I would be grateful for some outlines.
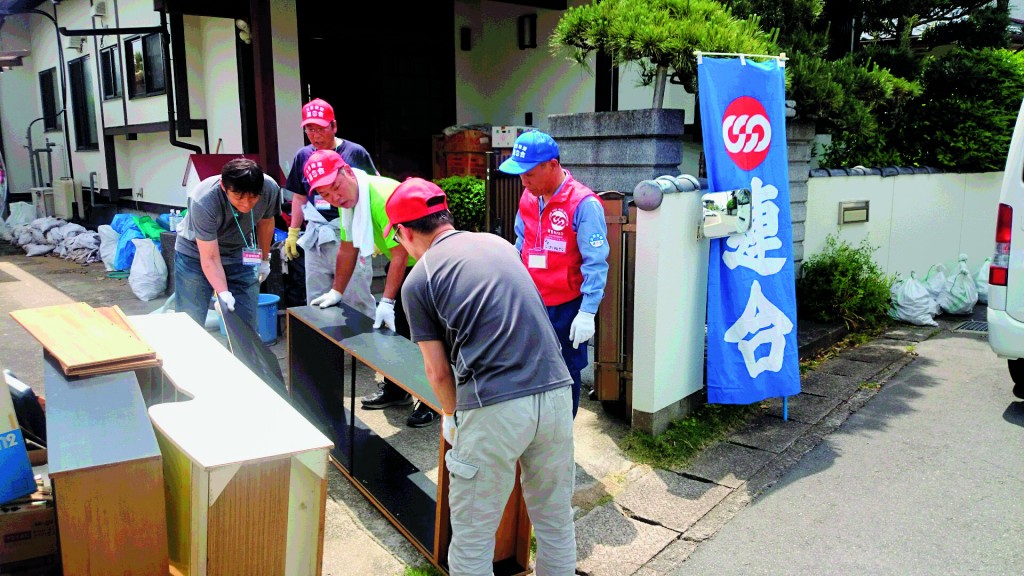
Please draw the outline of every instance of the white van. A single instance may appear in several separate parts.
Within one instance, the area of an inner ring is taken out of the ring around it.
[[[1024,101],[1021,107],[1013,134],[1002,184],[997,220],[994,257],[990,268],[987,316],[989,345],[998,356],[1007,358],[1009,371],[1014,384],[1013,392],[1016,397],[1024,399]]]

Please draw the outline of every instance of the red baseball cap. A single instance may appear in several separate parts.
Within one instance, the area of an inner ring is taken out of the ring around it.
[[[397,187],[389,197],[385,207],[389,222],[384,231],[385,238],[389,235],[394,225],[412,221],[437,212],[448,209],[447,198],[444,191],[434,183],[421,178],[408,178]]]
[[[308,158],[303,168],[303,173],[305,178],[308,182],[311,190],[315,190],[321,187],[331,185],[335,180],[338,174],[338,170],[348,165],[345,161],[338,153],[333,150],[317,150]]]
[[[302,107],[302,128],[309,124],[315,124],[322,127],[329,126],[331,122],[335,121],[335,115],[332,106],[325,101],[319,98],[311,101]]]

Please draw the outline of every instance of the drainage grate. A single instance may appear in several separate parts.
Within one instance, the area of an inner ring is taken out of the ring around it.
[[[962,323],[953,329],[955,331],[974,332],[983,333],[987,333],[988,329],[988,325],[986,321],[980,321],[971,320]]]

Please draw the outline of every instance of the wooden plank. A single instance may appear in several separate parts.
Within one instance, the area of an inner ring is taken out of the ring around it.
[[[122,330],[87,304],[78,303],[19,310],[10,313],[15,320],[43,345],[45,349],[58,359],[62,365],[73,370],[106,363],[117,360],[138,360],[155,358],[155,353],[150,347],[130,333]]]
[[[150,359],[123,361],[117,361],[79,369],[72,369],[61,366],[67,376],[72,377],[85,377],[144,369],[149,368],[157,368],[162,365],[162,361],[158,358]]]

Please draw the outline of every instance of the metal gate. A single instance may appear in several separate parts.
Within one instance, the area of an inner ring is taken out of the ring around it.
[[[487,167],[485,186],[486,218],[485,223],[485,230],[501,236],[514,245],[516,241],[514,229],[515,218],[518,211],[520,197],[524,189],[519,176],[506,174],[498,170],[498,166],[511,155],[511,149],[501,149],[486,153]]]
[[[631,406],[633,361],[632,362],[635,255],[636,249],[636,207],[632,203],[632,196],[614,191],[607,191],[599,194],[603,201],[609,247],[608,263],[609,267],[605,293],[597,315],[597,329],[594,342],[594,384],[598,400],[602,401],[606,407],[624,408],[623,415],[628,418],[633,410]]]

